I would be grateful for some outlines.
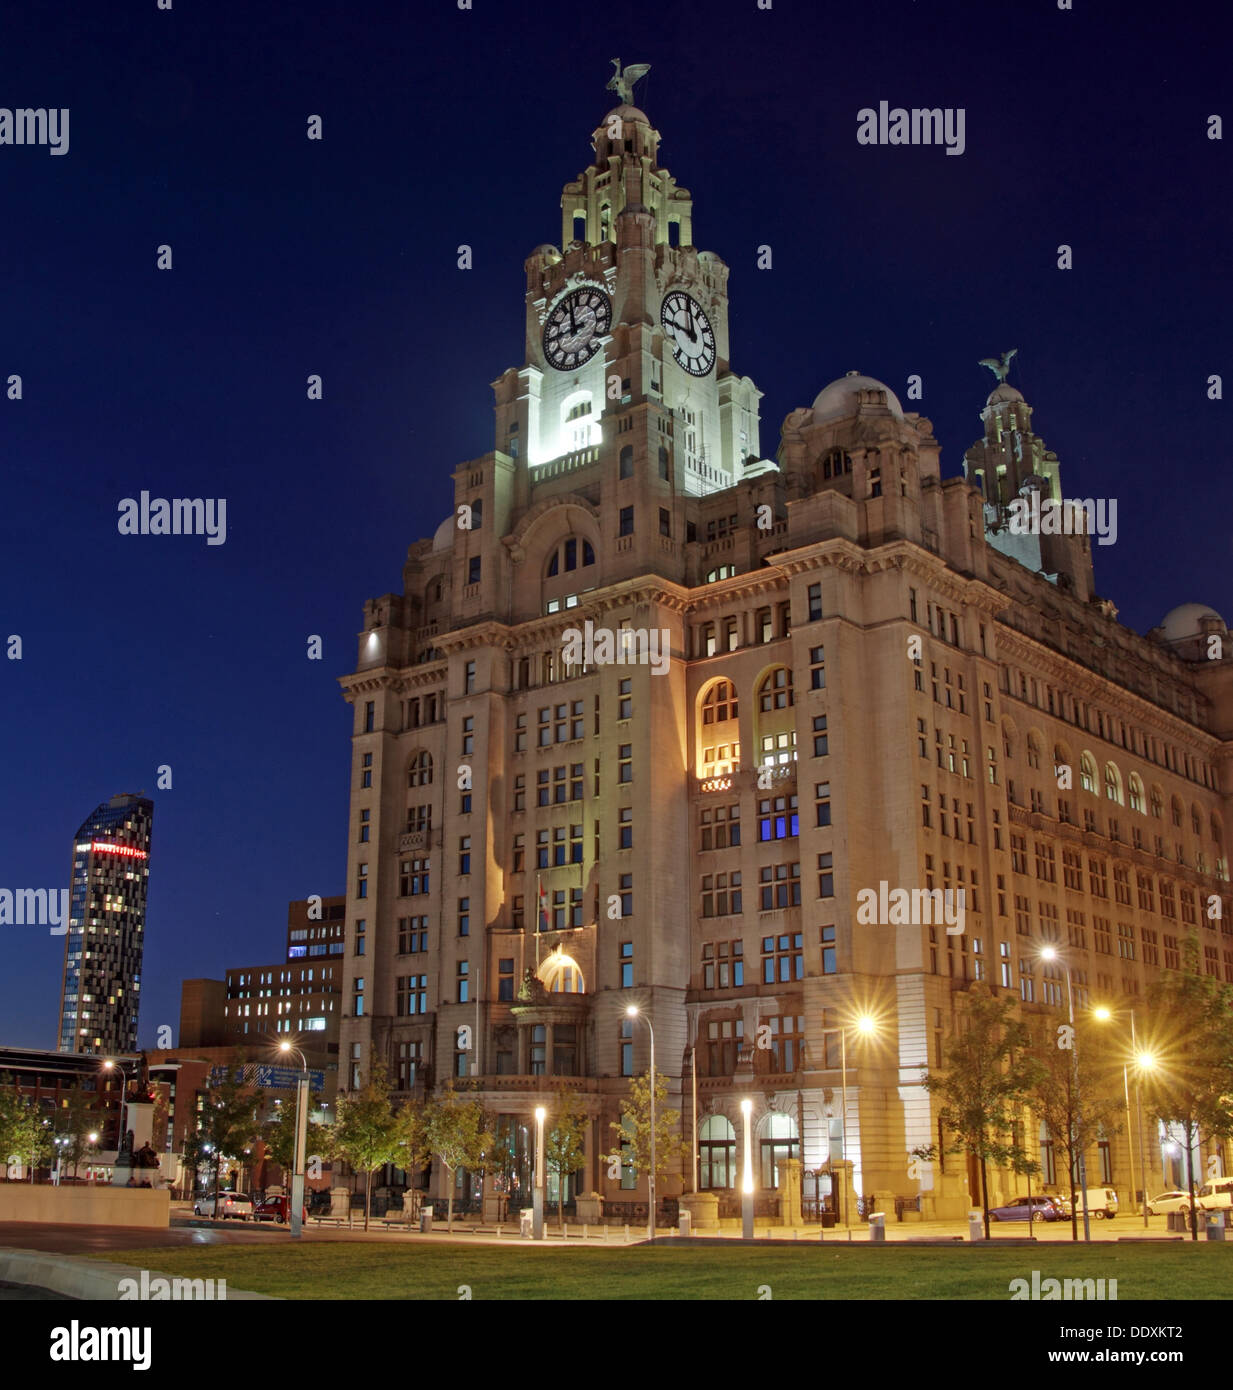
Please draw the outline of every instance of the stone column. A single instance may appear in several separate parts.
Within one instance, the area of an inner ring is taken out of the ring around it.
[[[797,1159],[786,1159],[779,1162],[778,1166],[779,1174],[780,1217],[782,1225],[795,1227],[803,1224],[801,1194],[802,1162]]]

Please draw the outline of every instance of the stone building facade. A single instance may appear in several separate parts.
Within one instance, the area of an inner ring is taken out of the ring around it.
[[[1094,592],[1090,535],[1018,536],[1009,524],[1010,503],[1027,492],[1061,498],[1059,460],[1032,431],[1030,405],[1002,380],[989,397],[962,477],[943,478],[931,424],[878,380],[849,371],[785,419],[776,458],[760,458],[757,387],[732,368],[725,263],[693,245],[692,199],[658,163],[659,136],[640,109],[623,104],[594,131],[592,164],[562,192],[563,246],[538,246],[527,260],[525,361],[495,381],[495,448],[454,470],[455,512],[408,551],[400,590],[367,602],[355,670],[341,682],[355,713],[339,1088],[361,1085],[375,1049],[399,1094],[419,1095],[464,1076],[498,1117],[523,1182],[532,1111],[564,1085],[581,1094],[593,1121],[579,1190],[645,1198],[645,1179],[602,1162],[630,1075],[647,1069],[650,1037],[690,1141],[696,1077],[700,1182],[735,1196],[743,1096],[753,1097],[755,1176],[764,1193],[799,1159],[808,1200],[825,1196],[845,1156],[855,1192],[923,1198],[924,1211],[955,1215],[969,1205],[969,1173],[955,1160],[910,1170],[910,1151],[937,1138],[936,1110],[921,1084],[973,979],[1047,1009],[1065,1002],[1065,978],[1038,958],[1042,943],[1057,941],[1083,1002],[1133,1007],[1193,928],[1212,972],[1233,981],[1233,917],[1211,922],[1200,905],[1228,888],[1226,832],[1233,672],[1224,622],[1208,608],[1184,604],[1148,637],[1136,636]],[[964,891],[965,929],[858,921],[859,894],[880,889]],[[1125,1135],[1088,1163],[1129,1192]],[[1058,790],[1061,763],[1073,767],[1073,790]],[[665,1192],[689,1189],[688,1164]]]

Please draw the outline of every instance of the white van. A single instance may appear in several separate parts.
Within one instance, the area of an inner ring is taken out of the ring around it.
[[[1089,1215],[1097,1220],[1112,1219],[1117,1215],[1119,1207],[1118,1196],[1115,1190],[1110,1187],[1087,1188],[1086,1196]],[[1082,1196],[1079,1195],[1079,1211],[1082,1212]]]
[[[1198,1191],[1198,1205],[1201,1209],[1211,1211],[1230,1208],[1233,1204],[1233,1177],[1222,1177],[1206,1183]]]

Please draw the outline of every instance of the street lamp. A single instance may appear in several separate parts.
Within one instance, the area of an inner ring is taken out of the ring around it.
[[[131,1150],[126,1151],[125,1146],[127,1135],[127,1096],[128,1074],[125,1062],[106,1058],[102,1063],[103,1071],[119,1070],[121,1077],[120,1119],[120,1128],[117,1140],[117,1157],[113,1170],[112,1185],[127,1185],[132,1172],[132,1159]]]
[[[846,1036],[848,1026],[821,1029],[824,1051],[826,1037],[837,1033],[841,1039],[841,1200],[843,1224],[846,1229],[849,1225],[849,1204],[847,1190],[847,1158],[846,1149],[847,1127],[847,1091]],[[851,1027],[862,1036],[871,1036],[877,1032],[877,1021],[871,1014],[859,1015]],[[828,1133],[828,1155],[829,1159],[829,1137]]]
[[[747,1240],[752,1240],[754,1235],[754,1182],[752,1160],[751,1133],[751,1122],[752,1100],[744,1097],[739,1104],[743,1118],[744,1138],[744,1157],[742,1183],[742,1237]]]
[[[1131,1043],[1133,1061],[1128,1061],[1123,1064],[1124,1093],[1127,1123],[1132,1193],[1135,1189],[1134,1153],[1130,1135],[1132,1125],[1129,1086],[1129,1069],[1134,1064],[1136,1071],[1136,1113],[1138,1124],[1139,1155],[1143,1186],[1143,1191],[1141,1207],[1144,1229],[1148,1229],[1148,1183],[1142,1124],[1141,1091],[1141,1075],[1144,1070],[1149,1070],[1156,1064],[1152,1053],[1138,1050],[1135,1028],[1134,1009],[1129,1010]],[[1107,1021],[1113,1017],[1111,1009],[1099,1005],[1092,1013],[1098,1021]]]
[[[306,1141],[309,1095],[309,1078],[306,1059],[302,1051],[286,1040],[279,1044],[279,1051],[285,1054],[294,1053],[300,1058],[301,1070],[297,1082],[297,1103],[290,1218],[288,1218],[291,1238],[300,1238],[302,1234],[305,1178]]]
[[[544,1127],[546,1115],[545,1107],[537,1106],[534,1113],[536,1122],[536,1162],[533,1189],[533,1239],[543,1239],[545,1143]]]
[[[1080,1111],[1080,1082],[1078,1064],[1078,1043],[1076,1034],[1071,970],[1067,963],[1061,962],[1066,974],[1069,1021],[1071,1029],[1071,1040],[1074,1112]],[[1084,1240],[1090,1241],[1090,1221],[1086,1183],[1086,1171],[1084,1145],[1080,1143],[1077,1159],[1078,1175],[1082,1196]],[[1041,958],[1048,962],[1061,961],[1060,955],[1054,946],[1045,946],[1041,952]],[[1075,1128],[1073,1123],[1070,1127],[1070,1150],[1073,1158],[1075,1147]],[[1074,1175],[1072,1166],[1072,1233],[1074,1218]]]
[[[655,1235],[656,1205],[656,1169],[655,1048],[653,1028],[649,1017],[641,1013],[637,1006],[631,1005],[626,1008],[626,1015],[631,1018],[641,1018],[646,1024],[650,1033],[649,1106],[650,1134],[650,1154],[648,1232],[648,1239],[653,1242]]]

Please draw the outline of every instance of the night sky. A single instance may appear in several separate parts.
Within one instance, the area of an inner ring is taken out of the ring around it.
[[[945,477],[959,474],[993,380],[977,361],[1017,346],[1009,379],[1036,409],[1033,425],[1060,457],[1065,496],[1118,498],[1118,543],[1094,548],[1098,588],[1141,633],[1181,601],[1206,601],[1232,617],[1228,404],[1206,398],[1211,373],[1230,389],[1230,128],[1223,142],[1206,138],[1209,114],[1233,121],[1221,5],[1056,8],[1052,0],[734,4],[416,4],[106,3],[10,6],[0,46],[0,107],[69,107],[70,152],[0,145],[0,385],[20,373],[24,399],[0,398],[0,638],[21,634],[24,659],[2,661],[0,887],[68,887],[72,833],[94,806],[116,792],[145,790],[156,800],[140,1041],[178,1020],[180,979],[279,959],[289,899],[345,891],[350,715],[335,679],[353,668],[364,599],[397,589],[407,544],[430,534],[452,506],[452,467],[493,447],[491,381],[523,360],[523,258],[560,235],[560,190],[590,162],[589,136],[613,104],[610,58],[653,64],[635,97],[663,137],[659,158],[694,196],[694,241],[730,265],[732,367],[762,388],[762,455],[774,457],[782,419],[850,368],[877,376],[934,422]],[[6,925],[0,987],[0,1044],[54,1047],[64,940],[38,927]],[[157,496],[227,498],[227,541],[117,534],[118,502],[145,489]],[[967,149],[859,146],[856,112],[879,103],[965,109]],[[324,376],[324,400],[306,400],[308,374]],[[905,398],[910,373],[924,376],[923,401]],[[1074,270],[1055,268],[1060,243],[1074,247]],[[172,246],[174,270],[156,270],[156,247]],[[322,635],[324,660],[306,660],[308,635]],[[459,244],[473,246],[474,270],[455,268]],[[773,247],[773,271],[754,267],[761,244]],[[305,138],[311,114],[323,117],[324,140]],[[172,766],[173,789],[155,790],[160,764]]]

